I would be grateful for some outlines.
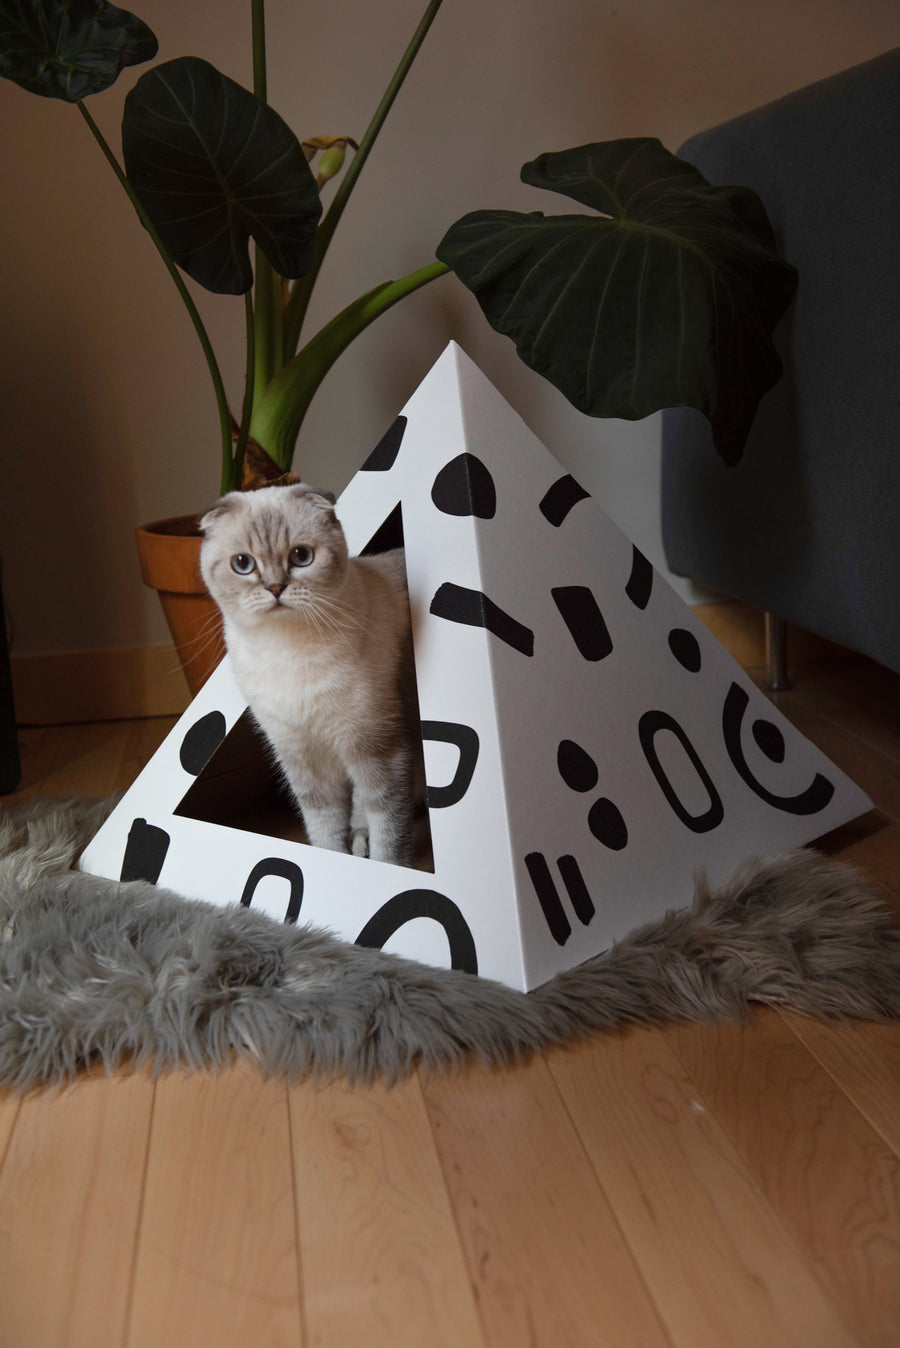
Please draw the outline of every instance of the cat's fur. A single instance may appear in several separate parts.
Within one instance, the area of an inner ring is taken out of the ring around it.
[[[413,864],[413,819],[421,772],[421,744],[414,694],[411,627],[402,550],[351,558],[331,498],[303,484],[228,493],[202,517],[201,569],[205,583],[222,611],[226,644],[237,681],[290,786],[313,845],[339,851],[367,852],[374,859],[405,865]],[[312,561],[305,563],[304,549],[312,549]]]

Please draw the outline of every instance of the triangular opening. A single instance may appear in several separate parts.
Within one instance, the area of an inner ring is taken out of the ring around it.
[[[239,719],[200,771],[173,813],[178,816],[297,843],[308,844],[308,838],[300,816],[268,745],[256,727],[249,709]],[[402,510],[399,503],[361,551],[361,555],[373,555],[403,546]],[[434,864],[427,807],[423,801],[416,814],[416,860],[412,870],[434,873]],[[415,699],[416,723],[419,723],[417,685],[413,668],[412,695]]]

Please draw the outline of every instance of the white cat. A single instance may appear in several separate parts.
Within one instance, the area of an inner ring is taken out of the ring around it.
[[[410,617],[402,550],[350,558],[332,498],[301,483],[227,494],[202,517],[201,571],[207,587],[223,613],[226,643],[238,685],[274,753],[302,813],[309,840],[315,846],[346,852],[351,850],[365,853],[363,829],[368,830],[368,856],[396,864],[413,865],[413,824],[417,796],[422,790],[422,749],[415,698]]]

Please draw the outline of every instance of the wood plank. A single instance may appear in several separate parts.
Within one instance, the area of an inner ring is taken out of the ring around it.
[[[153,1084],[140,1075],[107,1079],[98,1077],[82,1080],[62,1093],[40,1092],[25,1098],[19,1111],[0,1178],[0,1301],[3,1308],[3,1343],[31,1348],[104,1348],[121,1343],[125,1321],[153,1096]]]
[[[176,651],[170,643],[135,647],[13,655],[10,660],[17,720],[24,725],[54,725],[178,714],[189,705],[190,696]]]
[[[21,1097],[11,1092],[5,1092],[0,1097],[0,1172],[5,1161],[8,1146],[21,1104]]]
[[[760,1192],[730,1140],[659,1031],[650,1029],[599,1037],[568,1052],[552,1052],[547,1058],[617,1217],[674,1342],[681,1348],[798,1348],[856,1344],[793,1241]]]
[[[162,1345],[214,1345],[218,1348],[263,1344],[268,1348],[297,1348],[301,1329],[287,1100],[284,1085],[262,1079],[257,1070],[245,1064],[218,1073],[174,1074],[159,1080],[150,1142],[131,1309],[126,1340],[127,1348],[158,1348]]]
[[[853,1021],[826,1024],[791,1013],[779,1012],[787,1025],[830,1074],[898,1156],[900,1156],[900,1026]]]
[[[889,756],[900,764],[900,676],[869,661],[854,660],[827,663],[798,672],[792,691],[796,697],[879,752]]]
[[[871,1348],[896,1348],[900,1319],[900,1160],[816,1059],[774,1012],[759,1012],[750,1025],[688,1025],[665,1030],[666,1040],[676,1051],[707,1108],[713,1111],[762,1191],[798,1243],[846,1324]]]
[[[900,899],[900,824],[870,810],[868,815],[828,836],[820,845],[838,859],[855,867],[896,899]]]
[[[474,1065],[459,1076],[427,1079],[423,1088],[491,1348],[518,1348],[527,1345],[590,1345],[594,1348],[656,1348],[670,1342],[545,1062],[539,1059],[499,1072]]]
[[[123,790],[130,787],[140,772],[156,751],[178,719],[171,715],[170,717],[156,717],[127,723],[127,731],[122,753],[116,769],[115,779],[110,789]]]
[[[420,1348],[424,1344],[454,1348],[480,1348],[485,1343],[417,1078],[388,1089],[379,1083],[365,1090],[338,1082],[323,1088],[307,1083],[289,1092],[306,1324],[309,1348],[344,1348],[363,1343],[369,1348]]]

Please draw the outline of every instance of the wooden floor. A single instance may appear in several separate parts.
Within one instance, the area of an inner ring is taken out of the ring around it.
[[[217,1075],[91,1077],[64,1092],[0,1098],[0,1348],[278,1348],[282,1345],[382,1348],[525,1348],[825,1348],[900,1345],[900,1029],[865,1024],[827,1025],[762,1011],[749,1026],[666,1028],[605,1035],[507,1071],[468,1070],[453,1078],[414,1079],[392,1090],[279,1086],[243,1066]],[[879,809],[824,841],[827,850],[858,865],[894,905],[900,903],[900,679],[865,661],[847,659],[808,667],[779,702],[787,714],[874,797]],[[24,795],[108,790],[129,782],[169,726],[164,720],[23,731]]]

